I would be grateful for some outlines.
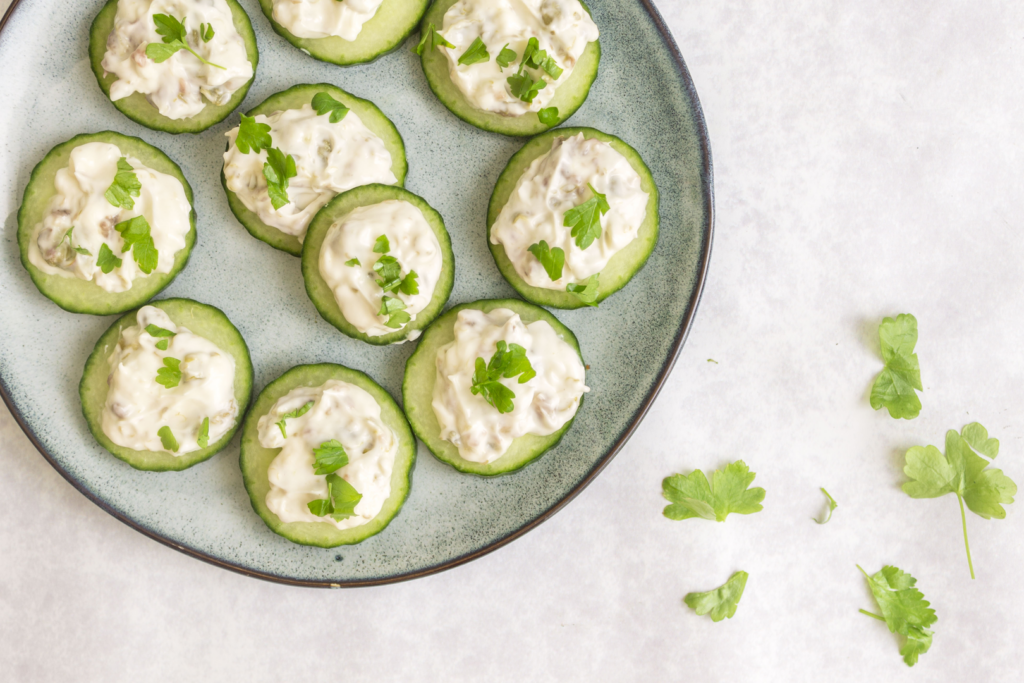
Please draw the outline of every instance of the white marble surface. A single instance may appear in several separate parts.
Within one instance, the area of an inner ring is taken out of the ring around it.
[[[726,3],[663,1],[659,4],[689,64],[707,116],[715,159],[717,231],[711,271],[693,332],[665,389],[638,433],[595,483],[565,510],[513,545],[453,571],[396,586],[334,592],[278,586],[216,569],[144,538],[85,500],[38,455],[3,407],[0,419],[0,679],[18,681],[342,680],[468,681],[1009,681],[1023,673],[1015,651],[1024,637],[1022,500],[1003,521],[968,520],[978,579],[968,578],[955,499],[913,501],[899,490],[903,450],[915,444],[942,444],[944,431],[978,419],[1003,441],[998,466],[1024,485],[1024,286],[1022,223],[1024,6],[997,1],[743,0]],[[660,480],[671,472],[716,467],[742,456],[768,491],[763,513],[719,523],[669,521],[661,516]],[[872,571],[892,562],[913,573],[939,615],[933,649],[911,671],[900,661],[897,639],[856,609],[874,607],[855,563]],[[867,390],[880,365],[875,331],[879,318],[906,310],[919,317],[924,411],[916,421],[895,421],[867,406]],[[680,600],[685,593],[717,586],[738,568],[751,574],[736,618],[716,624],[689,611]],[[809,520],[822,508],[822,484],[841,502],[832,522],[820,528]]]

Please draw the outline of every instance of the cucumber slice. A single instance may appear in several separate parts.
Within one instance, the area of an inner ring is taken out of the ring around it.
[[[392,172],[397,179],[397,186],[404,185],[407,169],[404,141],[393,123],[372,102],[355,96],[333,85],[321,83],[297,85],[269,97],[247,113],[248,116],[265,115],[288,109],[298,109],[309,103],[318,92],[326,92],[353,111],[370,131],[381,138],[392,159]],[[302,243],[297,237],[285,234],[276,228],[267,225],[238,198],[226,185],[226,178],[221,170],[221,182],[227,195],[229,206],[237,218],[251,235],[275,248],[297,256],[302,255]]]
[[[322,317],[347,336],[375,345],[385,345],[405,341],[412,332],[423,329],[438,316],[450,296],[454,279],[454,259],[450,238],[440,214],[420,197],[400,187],[378,184],[356,187],[337,196],[317,213],[307,231],[302,254],[302,272],[307,293]],[[407,201],[418,208],[436,235],[442,251],[442,270],[432,297],[427,307],[417,314],[416,319],[393,333],[374,337],[363,333],[347,321],[338,305],[333,292],[320,274],[319,265],[321,246],[331,226],[356,208],[380,203],[389,200]]]
[[[630,280],[646,263],[657,242],[659,230],[659,194],[650,171],[636,150],[618,138],[591,128],[561,128],[533,138],[511,158],[497,181],[489,203],[487,222],[487,242],[500,272],[518,293],[526,299],[539,305],[562,309],[573,309],[585,306],[576,295],[563,291],[530,286],[519,276],[501,244],[492,244],[490,240],[491,229],[523,173],[535,159],[550,151],[554,137],[568,137],[583,133],[586,139],[597,139],[608,143],[628,160],[641,179],[641,187],[649,196],[645,219],[641,226],[636,239],[612,257],[600,274],[597,302],[602,301],[626,285]]]
[[[454,341],[454,324],[459,311],[470,308],[486,312],[499,308],[507,308],[518,314],[526,324],[539,320],[546,320],[561,338],[571,345],[583,359],[576,336],[549,312],[535,305],[515,299],[483,300],[455,306],[439,318],[425,331],[414,352],[407,362],[403,382],[403,399],[405,411],[413,430],[435,456],[461,472],[487,476],[500,475],[520,469],[557,445],[574,421],[575,417],[555,433],[545,436],[529,434],[514,439],[507,452],[490,464],[471,462],[461,458],[457,447],[440,437],[440,427],[432,406],[433,392],[436,379],[436,355],[441,346]]]
[[[235,27],[244,41],[248,57],[254,72],[253,78],[234,93],[227,104],[218,106],[208,102],[198,115],[184,119],[171,119],[162,115],[141,93],[136,92],[125,98],[112,102],[115,107],[130,119],[148,128],[174,134],[183,133],[197,133],[205,130],[223,120],[240,105],[255,77],[259,56],[256,39],[249,17],[236,0],[225,0],[231,10]],[[101,64],[106,51],[107,39],[114,26],[118,0],[108,0],[94,20],[90,32],[89,52],[92,69],[104,94],[109,98],[111,85],[118,79],[114,74],[106,74]]]
[[[348,41],[336,36],[314,39],[296,37],[273,18],[273,0],[260,0],[261,8],[275,31],[296,47],[317,59],[343,66],[371,62],[400,46],[414,31],[431,0],[384,0],[371,20],[365,23],[355,41]]]
[[[37,164],[30,177],[18,215],[18,240],[22,263],[41,293],[68,312],[107,315],[120,313],[139,306],[153,297],[170,284],[186,263],[196,239],[195,210],[190,215],[191,229],[186,236],[186,246],[176,254],[173,269],[167,274],[154,273],[134,279],[130,290],[115,293],[107,292],[91,281],[44,273],[29,261],[29,247],[34,229],[45,217],[51,200],[56,193],[54,182],[57,171],[68,166],[70,154],[76,147],[92,142],[101,142],[116,145],[123,154],[133,156],[152,169],[175,177],[182,183],[187,200],[194,206],[192,190],[177,164],[161,151],[137,138],[107,131],[99,133],[79,135],[55,147]]]
[[[416,441],[402,412],[390,395],[379,385],[364,373],[337,364],[317,364],[294,367],[266,386],[260,394],[245,421],[242,432],[240,465],[245,486],[255,511],[273,531],[296,543],[327,548],[358,543],[382,531],[399,512],[409,492],[411,472],[416,456]],[[391,493],[378,515],[364,525],[340,531],[331,524],[304,522],[283,523],[266,505],[266,497],[269,490],[268,467],[281,450],[264,448],[258,440],[258,420],[269,412],[277,400],[298,386],[317,387],[332,379],[344,381],[357,386],[371,394],[380,406],[382,419],[399,437],[399,450],[394,464],[391,482]]]
[[[86,363],[79,389],[83,411],[90,430],[98,442],[115,456],[137,469],[149,471],[176,471],[183,470],[208,459],[226,446],[240,426],[251,398],[253,370],[247,345],[240,333],[220,309],[182,297],[155,301],[149,304],[164,311],[176,325],[182,326],[216,344],[219,348],[233,356],[235,363],[234,395],[239,408],[236,424],[216,442],[203,449],[177,456],[164,452],[142,451],[115,445],[102,430],[101,415],[106,401],[108,390],[107,380],[111,370],[109,359],[123,329],[137,324],[135,309],[122,316],[100,337]]]
[[[597,76],[601,53],[600,40],[588,44],[566,82],[561,85],[547,107],[558,107],[558,118],[550,125],[541,122],[535,111],[518,117],[511,117],[481,110],[474,106],[451,80],[448,58],[437,49],[424,50],[420,60],[430,88],[442,103],[459,118],[481,129],[510,136],[531,136],[546,131],[570,118],[585,101],[593,82]],[[432,23],[438,29],[442,28],[444,15],[457,0],[436,0],[424,16],[420,26],[421,33]],[[582,6],[589,12],[589,8],[581,1]]]

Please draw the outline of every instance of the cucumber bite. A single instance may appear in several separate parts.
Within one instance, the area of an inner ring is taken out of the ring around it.
[[[110,132],[80,135],[53,148],[32,171],[18,215],[18,238],[21,260],[39,291],[67,311],[100,315],[120,313],[143,304],[165,288],[185,265],[196,238],[192,191],[180,168],[161,151],[137,138]]]
[[[122,316],[101,337],[87,360],[79,389],[83,412],[91,432],[104,448],[136,469],[152,471],[182,470],[208,459],[225,447],[239,427],[250,400],[253,371],[247,345],[238,330],[218,308],[187,299],[159,300]]]
[[[538,134],[565,121],[583,104],[597,75],[601,52],[598,29],[591,18],[589,8],[579,0],[546,0],[535,15],[536,8],[516,0],[436,0],[424,16],[420,26],[421,40],[417,48],[428,84],[440,101],[456,116],[481,129],[512,136],[528,136]]]
[[[302,253],[302,271],[307,293],[322,317],[348,336],[377,345],[397,343],[418,338],[422,331],[442,310],[449,297],[454,282],[454,257],[442,217],[421,198],[400,187],[376,184],[355,188],[339,195],[317,213],[308,230]]]
[[[657,242],[659,227],[659,194],[650,171],[637,152],[620,139],[591,128],[560,128],[534,138],[512,157],[498,179],[489,203],[487,241],[501,274],[525,299],[540,305],[564,309],[594,306],[626,285],[645,264]]]
[[[326,547],[358,543],[382,531],[400,510],[409,492],[411,471],[416,457],[416,441],[400,408],[386,391],[364,373],[334,364],[296,366],[265,387],[246,418],[242,433],[240,466],[253,508],[273,531],[298,544]]]
[[[406,365],[403,383],[403,397],[406,414],[415,433],[436,457],[462,472],[483,475],[501,475],[521,468],[557,445],[571,425],[586,393],[585,368],[575,335],[546,310],[519,300],[483,300],[453,307],[428,327]]]
[[[198,133],[225,119],[244,99],[254,78],[259,58],[256,39],[248,16],[236,0],[177,0],[176,13],[161,13],[165,3],[154,3],[150,0],[108,0],[94,20],[91,28],[89,50],[91,66],[101,88],[116,108],[133,121],[152,129],[172,133]]]
[[[317,212],[337,194],[359,186],[376,183],[402,186],[407,170],[404,143],[393,123],[372,103],[329,84],[303,84],[273,95],[242,117],[240,125],[227,133],[228,141],[221,178],[231,210],[251,235],[276,248],[300,257],[307,227]]]
[[[344,66],[369,62],[399,47],[414,30],[426,10],[430,0],[334,0],[330,2],[311,0],[260,0],[261,7],[275,31],[295,46],[317,59]]]

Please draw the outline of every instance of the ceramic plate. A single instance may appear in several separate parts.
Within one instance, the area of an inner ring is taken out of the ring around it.
[[[128,120],[104,98],[88,65],[88,29],[103,0],[30,0],[13,6],[0,33],[0,141],[0,216],[4,217],[0,275],[0,384],[5,402],[40,451],[63,476],[98,505],[144,534],[200,559],[257,577],[302,585],[353,586],[415,578],[463,563],[513,540],[552,515],[593,479],[638,426],[679,354],[698,302],[710,254],[712,231],[712,173],[706,130],[699,104],[681,55],[656,10],[645,0],[602,0],[591,4],[603,50],[600,73],[585,104],[566,125],[594,127],[618,136],[636,148],[651,168],[661,193],[661,238],[649,262],[629,285],[598,308],[554,313],[576,333],[590,368],[586,380],[592,389],[573,427],[558,447],[519,472],[490,480],[461,474],[438,461],[421,444],[407,504],[385,531],[358,545],[329,550],[298,546],[272,533],[250,507],[238,466],[238,439],[209,461],[177,474],[137,472],[102,449],[89,434],[79,403],[77,387],[86,358],[112,319],[65,313],[38,292],[18,260],[16,212],[33,166],[54,146],[76,134],[108,129],[140,137],[178,161],[195,191],[198,239],[189,264],[162,296],[188,297],[220,307],[241,331],[251,348],[256,391],[297,363],[335,362],[365,371],[399,399],[404,366],[412,345],[378,348],[344,337],[320,317],[304,292],[298,259],[253,239],[231,215],[219,180],[225,132],[238,121],[237,114],[202,134],[174,136],[149,130]],[[485,242],[487,204],[495,179],[523,141],[477,130],[449,113],[428,89],[411,39],[401,48],[369,65],[341,68],[309,58],[273,32],[255,0],[241,0],[255,27],[261,53],[257,76],[241,110],[297,83],[329,82],[376,103],[395,123],[406,141],[409,168],[406,186],[441,212],[452,236],[457,275],[450,304],[516,294],[499,274]]]

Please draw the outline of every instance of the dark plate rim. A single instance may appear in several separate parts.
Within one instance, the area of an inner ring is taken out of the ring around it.
[[[188,546],[181,545],[149,529],[111,507],[83,486],[49,454],[14,403],[2,376],[0,376],[0,395],[14,418],[31,442],[55,470],[76,489],[100,508],[136,531],[164,545],[215,566],[247,576],[287,585],[326,588],[340,588],[385,585],[424,577],[462,565],[500,548],[531,531],[562,509],[596,478],[633,435],[662,389],[676,362],[688,336],[703,293],[711,256],[714,231],[714,208],[713,169],[707,125],[691,76],[676,42],[652,0],[638,0],[650,16],[675,63],[681,80],[695,114],[695,122],[698,130],[702,161],[702,190],[706,219],[702,244],[702,253],[696,285],[669,353],[651,389],[627,427],[586,476],[558,502],[535,519],[484,547],[448,561],[415,571],[388,577],[338,582],[326,580],[304,580],[260,571],[225,561]],[[22,0],[14,0],[0,21],[1,32]]]

